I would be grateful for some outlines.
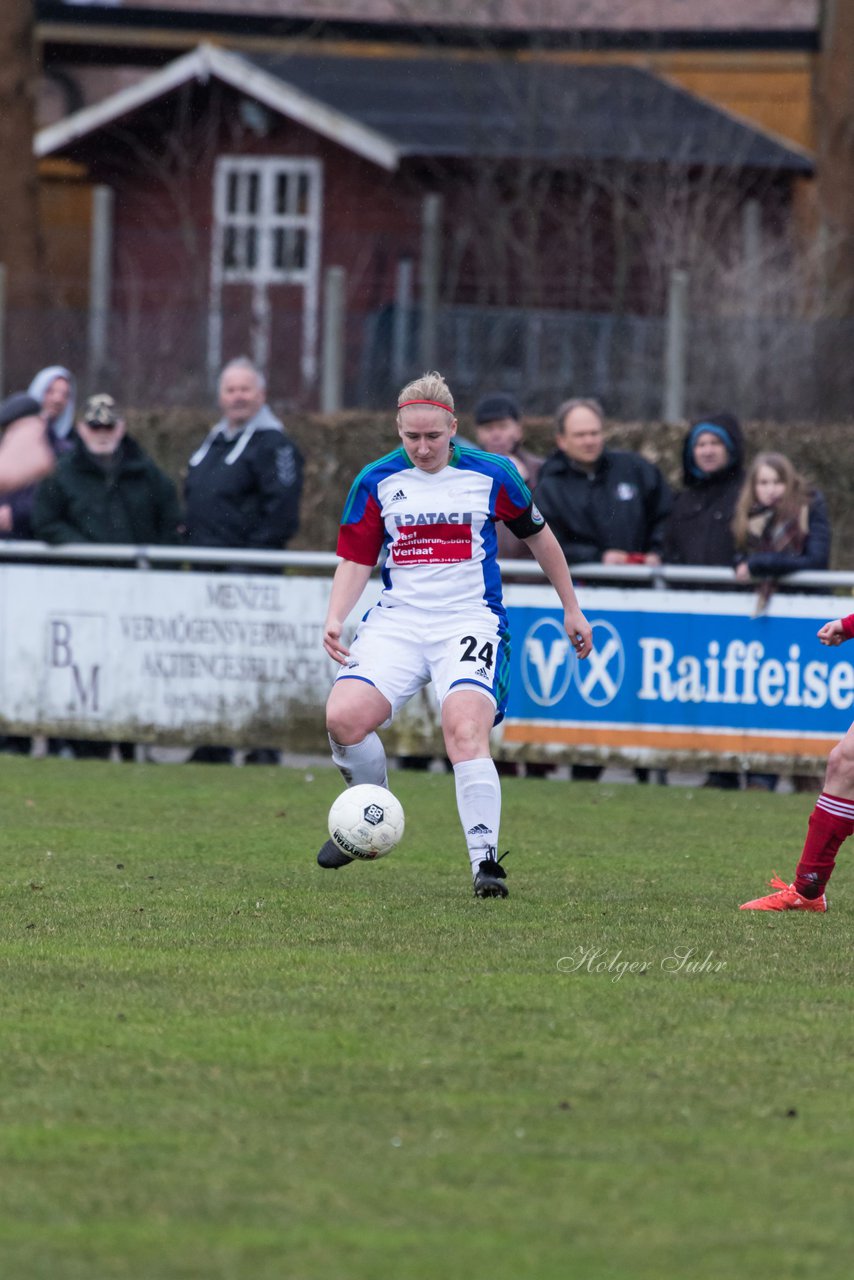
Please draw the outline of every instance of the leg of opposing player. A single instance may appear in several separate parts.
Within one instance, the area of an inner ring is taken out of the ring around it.
[[[827,910],[826,887],[834,868],[836,856],[840,846],[854,831],[854,726],[830,753],[823,789],[811,814],[805,843],[792,884],[787,884],[776,875],[770,883],[776,892],[742,904],[740,910],[794,910],[823,912]]]
[[[505,871],[496,855],[501,811],[501,793],[498,773],[489,751],[489,734],[495,715],[494,701],[477,688],[465,686],[451,690],[442,703],[442,725],[447,753],[454,770],[458,810],[467,844],[475,895],[479,897],[506,897],[508,893]]]
[[[333,759],[348,787],[364,783],[369,783],[388,788],[386,755],[376,729],[391,716],[391,707],[388,701],[373,685],[361,680],[347,680],[335,682],[327,703],[327,728]],[[319,865],[327,869],[338,869],[353,861],[329,838],[316,855]]]

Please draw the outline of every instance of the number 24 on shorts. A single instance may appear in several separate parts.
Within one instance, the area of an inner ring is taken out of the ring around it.
[[[492,641],[485,641],[478,650],[478,638],[472,635],[467,635],[460,638],[459,642],[464,651],[461,656],[460,661],[476,663],[482,663],[487,669],[491,669],[494,659],[494,646]]]

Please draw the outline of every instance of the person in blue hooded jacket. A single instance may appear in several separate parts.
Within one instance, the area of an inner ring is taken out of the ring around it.
[[[727,412],[701,418],[694,423],[685,437],[682,454],[684,487],[676,496],[664,529],[664,564],[733,567],[736,550],[732,524],[744,477],[743,466],[744,444],[742,431],[737,418]]]
[[[736,553],[733,519],[744,478],[743,464],[744,444],[742,431],[737,418],[731,414],[722,413],[701,418],[694,423],[685,437],[682,454],[684,487],[676,496],[664,530],[663,563],[687,565],[733,567]],[[726,789],[739,789],[741,776],[735,771],[712,771],[707,776],[705,786]]]

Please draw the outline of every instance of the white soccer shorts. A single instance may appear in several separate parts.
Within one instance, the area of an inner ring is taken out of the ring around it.
[[[363,680],[376,687],[392,706],[392,717],[420,689],[431,681],[440,706],[452,690],[472,685],[483,693],[495,704],[495,725],[504,718],[509,688],[510,634],[491,610],[481,608],[450,616],[437,612],[404,608],[382,608],[378,606],[370,610],[360,624],[350,647],[350,656],[336,676],[336,680],[351,679]]]

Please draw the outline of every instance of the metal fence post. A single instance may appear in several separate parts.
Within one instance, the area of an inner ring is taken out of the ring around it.
[[[114,195],[112,189],[103,185],[93,187],[90,251],[88,338],[88,374],[90,383],[93,387],[106,372],[108,349],[108,335],[112,282],[113,218]]]
[[[409,341],[413,294],[413,260],[407,256],[400,259],[397,265],[392,337],[391,362],[392,378],[395,384],[401,382],[405,375],[410,358],[410,345]]]
[[[339,266],[333,266],[326,270],[324,284],[323,336],[321,386],[321,411],[325,414],[337,412],[343,407],[344,373],[344,340],[345,324],[346,270]]]
[[[438,320],[442,198],[439,194],[432,193],[425,196],[422,205],[421,269],[420,276],[421,293],[420,302],[420,357],[423,371],[434,369],[438,355]]]
[[[683,269],[673,269],[670,274],[666,323],[666,339],[664,373],[663,419],[666,424],[677,424],[684,421],[685,408],[687,334],[688,273]]]

